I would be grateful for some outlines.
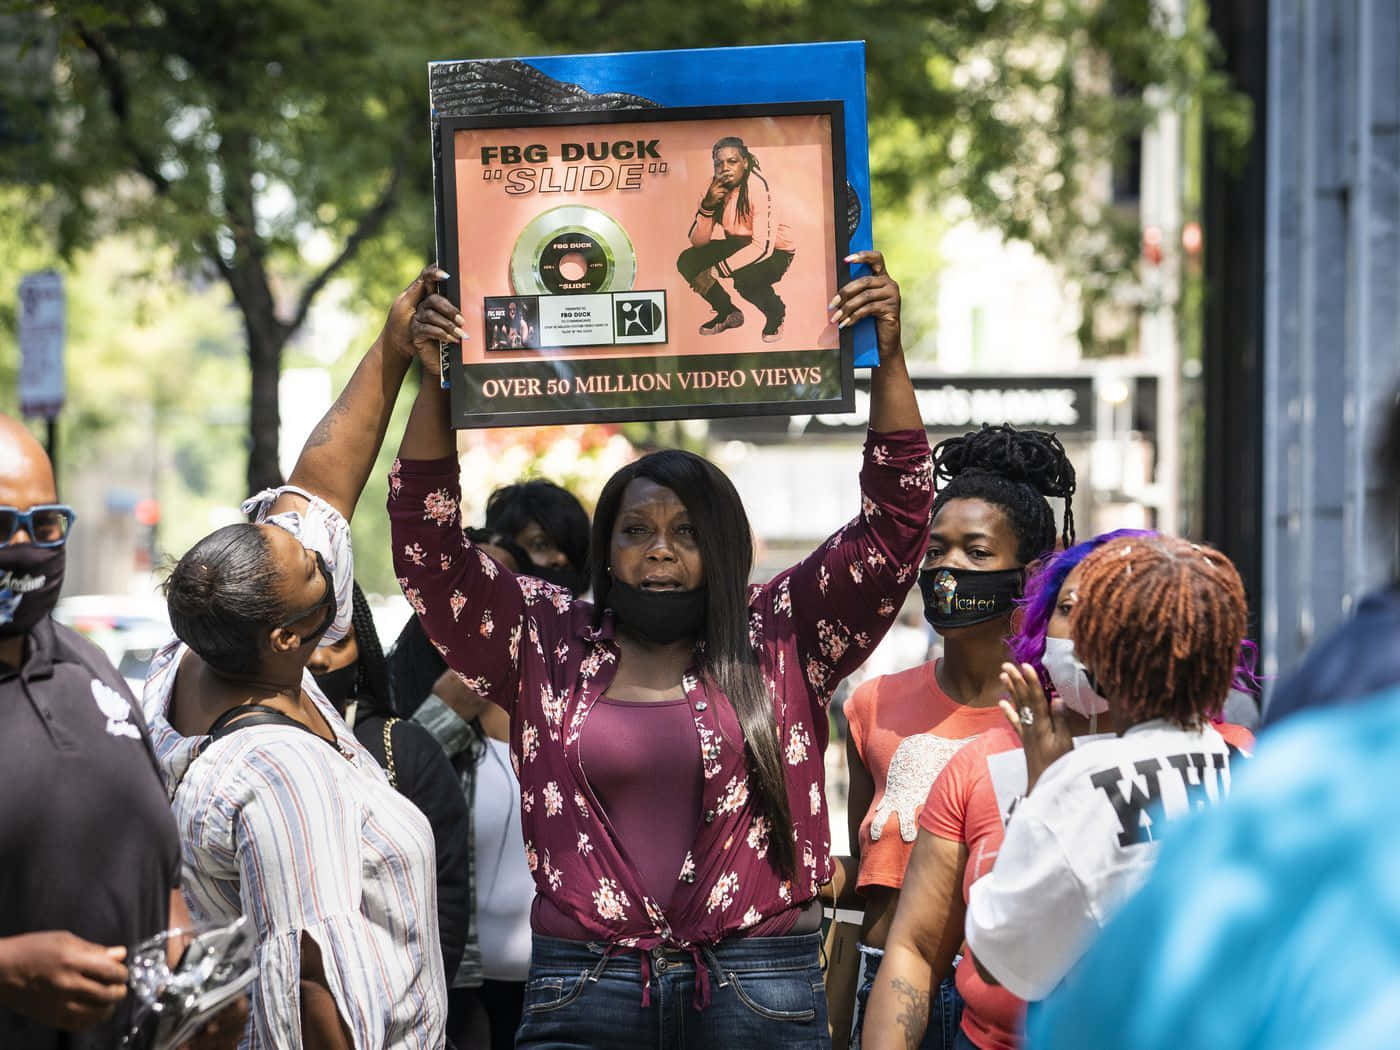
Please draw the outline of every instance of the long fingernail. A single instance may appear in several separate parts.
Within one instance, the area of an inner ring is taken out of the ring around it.
[[[465,325],[465,320],[463,316],[459,314],[454,316],[454,322],[457,326],[461,327]]]
[[[852,254],[845,257],[843,261],[850,263],[851,262],[857,261],[857,255]]]
[[[437,270],[437,275],[439,279],[446,279],[450,278],[450,274],[443,270]]]
[[[461,340],[466,340],[470,338],[466,331],[460,327],[457,327],[453,329],[455,333]]]
[[[838,312],[829,318],[829,323],[833,324],[837,324],[841,321],[842,313]]]
[[[837,328],[843,329],[851,324],[853,319],[851,318],[844,318],[840,323]]]
[[[838,295],[833,297],[831,301],[828,304],[828,310],[832,310],[838,305],[840,300],[840,296]]]

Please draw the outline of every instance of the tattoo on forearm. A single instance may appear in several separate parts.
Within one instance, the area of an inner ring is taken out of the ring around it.
[[[901,976],[892,982],[892,989],[897,997],[898,1009],[896,1021],[904,1036],[904,1044],[907,1050],[915,1050],[920,1044],[927,1029],[930,1004],[930,997],[927,992],[919,990]]]
[[[336,418],[343,416],[349,412],[347,408],[337,399],[311,433],[306,442],[304,448],[308,449],[317,448],[327,444],[332,440],[332,432]]]

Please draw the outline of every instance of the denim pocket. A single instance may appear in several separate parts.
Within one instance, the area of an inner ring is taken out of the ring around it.
[[[769,1020],[805,1023],[816,1019],[818,988],[814,988],[806,970],[789,970],[766,973],[748,971],[741,977],[733,971],[726,972],[725,977],[733,987],[738,998],[752,1013]]]
[[[540,977],[529,980],[525,985],[523,1014],[527,1015],[548,1012],[564,1008],[578,998],[587,982],[588,970],[583,970],[575,976],[558,976]]]

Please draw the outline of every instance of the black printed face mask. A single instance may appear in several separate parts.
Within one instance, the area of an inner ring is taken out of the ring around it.
[[[65,546],[43,547],[33,544],[10,544],[0,548],[0,637],[12,637],[25,634],[52,611],[57,602],[65,574],[66,550]]]
[[[953,568],[935,568],[921,571],[919,579],[926,620],[938,631],[967,627],[1005,616],[1011,612],[1024,587],[1024,568],[989,571]]]

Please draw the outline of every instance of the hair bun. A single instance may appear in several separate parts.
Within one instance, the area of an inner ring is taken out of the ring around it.
[[[177,564],[167,578],[164,587],[168,606],[173,614],[195,617],[203,615],[210,610],[219,587],[220,571],[207,561],[186,558]]]
[[[1035,430],[1019,430],[1007,423],[994,426],[984,423],[980,429],[940,442],[933,452],[935,477],[945,482],[964,474],[983,473],[1030,485],[1044,496],[1069,499],[1075,491],[1076,472],[1056,434]]]

